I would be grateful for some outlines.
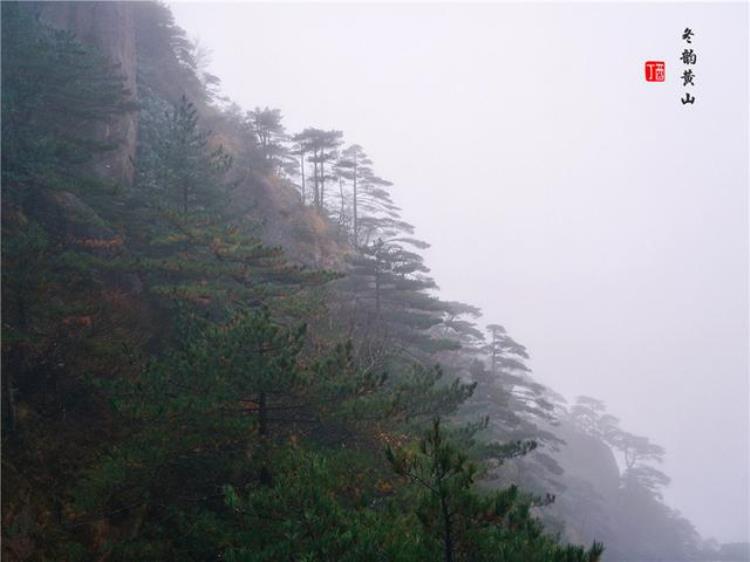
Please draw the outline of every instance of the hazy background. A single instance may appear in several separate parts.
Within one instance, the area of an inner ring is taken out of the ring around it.
[[[500,322],[531,351],[536,378],[571,398],[582,393],[603,399],[625,429],[648,436],[668,449],[664,469],[673,479],[665,498],[695,523],[701,533],[725,541],[748,540],[748,195],[748,4],[622,4],[378,5],[171,3],[177,22],[212,51],[211,71],[223,80],[223,92],[247,109],[257,105],[281,108],[291,133],[309,126],[343,129],[347,141],[362,144],[375,161],[375,170],[396,184],[392,193],[420,237],[434,244],[426,256],[445,297],[482,306],[485,323]],[[695,31],[693,46],[697,54],[695,106],[682,106],[682,31],[687,25]],[[645,83],[642,66],[646,60],[666,60],[667,83]]]

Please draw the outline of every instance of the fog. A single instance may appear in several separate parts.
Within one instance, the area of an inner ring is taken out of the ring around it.
[[[365,146],[381,175],[394,182],[393,195],[419,236],[434,245],[425,255],[444,297],[481,306],[485,323],[501,323],[530,350],[535,377],[571,399],[582,393],[602,399],[626,429],[648,436],[668,450],[663,470],[672,478],[665,500],[694,522],[701,534],[724,541],[748,540],[748,122],[748,10],[746,4],[568,4],[432,5],[173,3],[176,21],[211,51],[210,71],[222,79],[222,92],[247,109],[257,106],[280,107],[290,133],[308,126],[343,129],[346,140]],[[696,59],[695,105],[682,105],[682,30],[691,26]],[[647,83],[642,75],[645,60],[666,60],[667,82]]]

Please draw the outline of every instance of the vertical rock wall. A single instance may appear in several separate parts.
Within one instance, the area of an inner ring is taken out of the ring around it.
[[[53,27],[73,32],[82,43],[95,46],[115,64],[119,66],[119,71],[125,78],[125,86],[129,91],[130,101],[136,101],[136,52],[133,7],[132,2],[46,2],[40,3],[41,20]],[[94,164],[95,171],[100,177],[112,180],[128,185],[132,184],[135,167],[135,157],[137,130],[137,112],[131,112],[113,117],[109,123],[103,124],[95,132],[96,140],[107,142],[119,142],[118,148],[100,155]]]

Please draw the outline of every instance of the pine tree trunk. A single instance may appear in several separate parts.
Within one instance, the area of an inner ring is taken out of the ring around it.
[[[380,280],[379,269],[376,265],[375,278],[375,291],[376,313],[376,321],[379,321],[380,317],[380,311],[381,307],[380,302]]]
[[[268,434],[268,421],[267,398],[266,392],[260,392],[259,399],[259,430],[261,453],[261,467],[259,475],[260,484],[267,486],[272,486],[272,476],[268,464],[269,451]]]
[[[8,354],[3,356],[2,374],[4,390],[5,403],[5,407],[3,408],[4,418],[3,430],[12,433],[16,431],[17,427],[16,405],[15,394],[15,387],[14,383],[17,375],[22,374],[25,361],[25,355],[24,348],[17,344],[12,347]],[[19,297],[17,303],[18,326],[22,332],[26,333],[28,328],[26,300],[22,297]]]
[[[322,159],[322,155],[321,153],[320,174],[320,208],[321,210],[325,208],[324,198],[325,186],[325,180],[324,163]]]
[[[358,171],[357,167],[356,156],[355,157],[354,163],[353,186],[353,227],[354,249],[358,248],[359,237],[358,236],[358,224],[357,191],[357,177]]]
[[[313,202],[316,209],[320,207],[319,198],[319,172],[317,155],[317,151],[314,151],[314,200]]]
[[[6,413],[6,420],[4,425],[7,426],[7,432],[10,433],[14,432],[16,424],[16,409],[14,392],[13,377],[12,373],[13,368],[9,369],[4,369],[3,376],[3,380],[5,388],[6,408],[3,409]],[[11,360],[7,362],[10,364],[18,363],[18,361]],[[11,352],[11,356],[16,356],[16,350]]]
[[[339,226],[344,225],[345,205],[345,201],[343,189],[343,178],[339,175],[340,198],[341,202],[340,211],[339,222]]]
[[[453,562],[453,549],[454,551],[452,532],[450,516],[446,502],[445,497],[441,497],[441,505],[444,527],[444,562]]]
[[[305,205],[306,203],[306,191],[305,180],[304,159],[305,153],[301,151],[300,156],[300,168],[301,176],[302,198],[302,204]]]
[[[492,351],[491,358],[491,371],[493,375],[497,375],[496,366],[497,364],[498,346],[496,333],[493,331]]]

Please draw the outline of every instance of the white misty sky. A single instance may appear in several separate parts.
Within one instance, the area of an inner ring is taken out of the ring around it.
[[[176,21],[212,52],[211,71],[222,79],[224,93],[246,108],[266,105],[280,108],[291,133],[309,126],[343,129],[347,141],[359,143],[370,153],[380,174],[395,183],[393,194],[420,237],[433,244],[426,257],[445,297],[482,306],[486,323],[500,322],[531,351],[536,378],[571,398],[582,393],[603,399],[626,429],[649,436],[668,450],[664,470],[673,478],[665,499],[691,519],[702,534],[727,541],[748,539],[748,88],[748,7],[740,4],[318,4],[173,3]],[[696,57],[695,106],[681,106],[682,29],[692,27]],[[645,83],[643,65],[646,60],[666,60],[666,83]]]

